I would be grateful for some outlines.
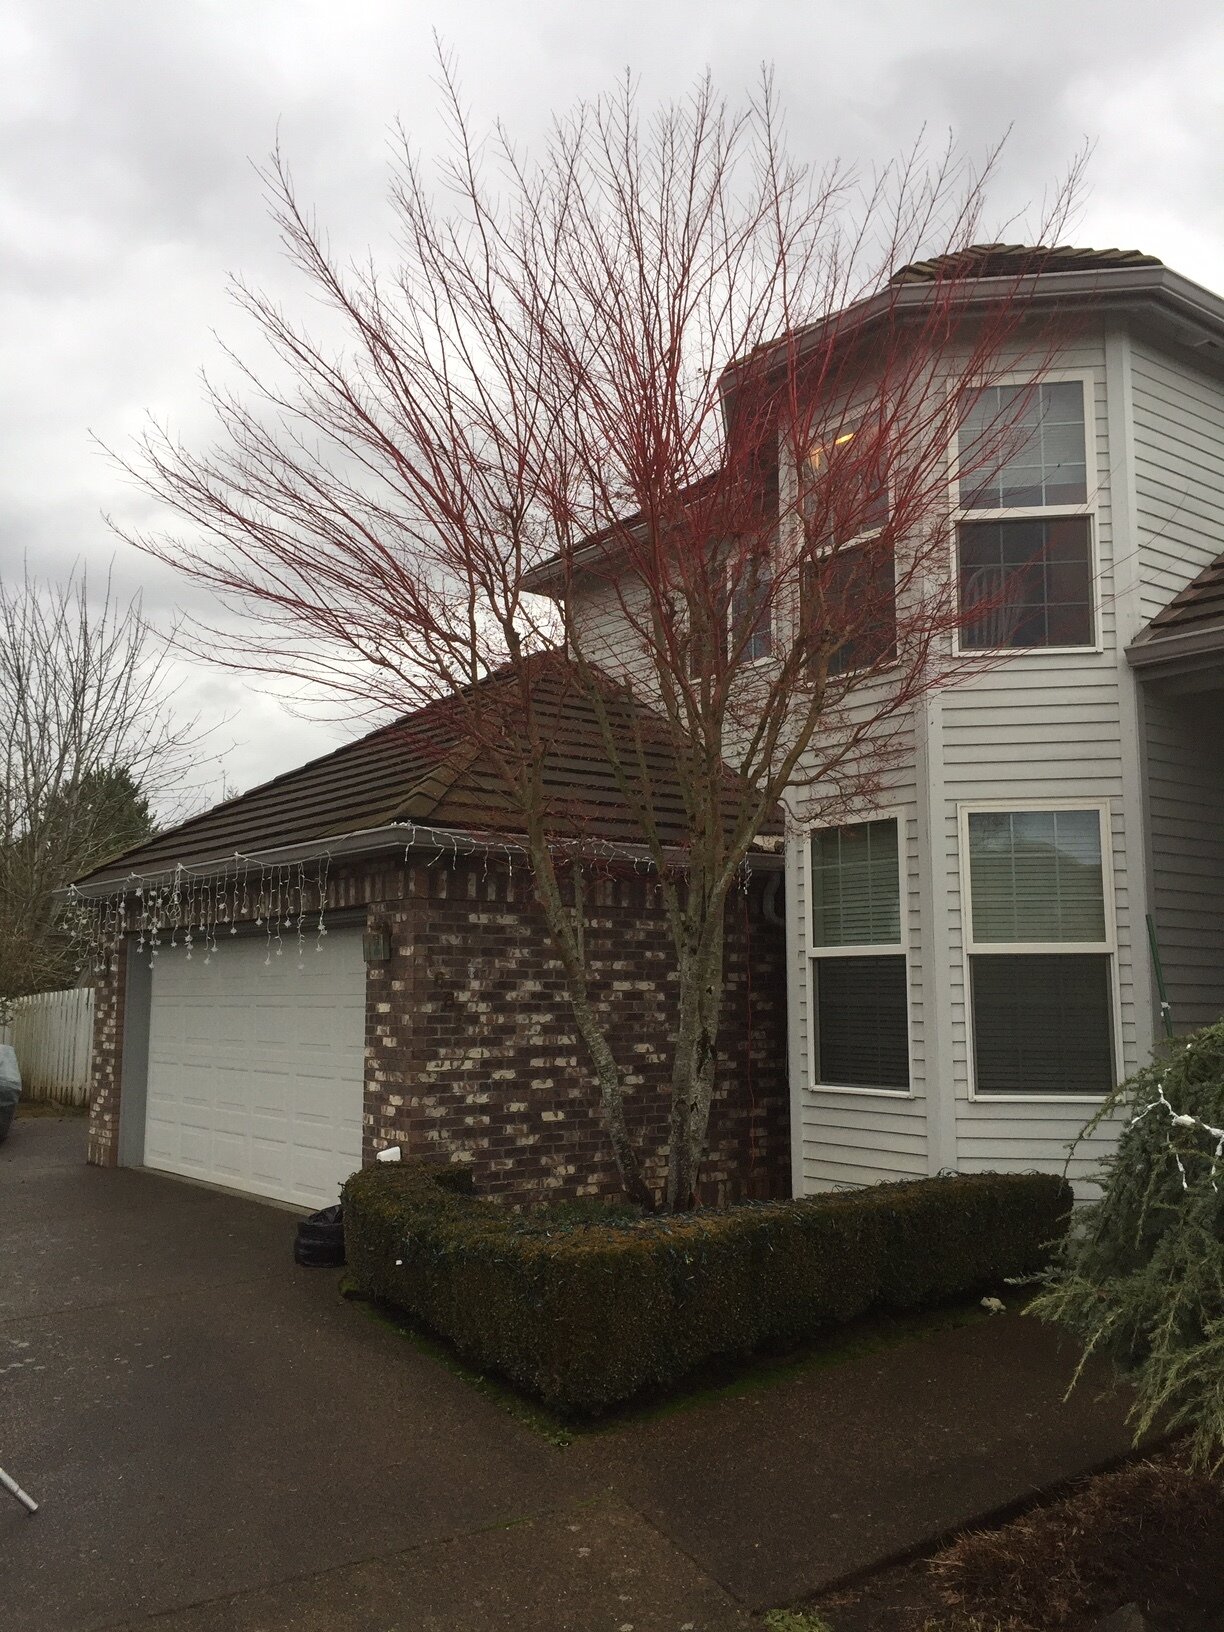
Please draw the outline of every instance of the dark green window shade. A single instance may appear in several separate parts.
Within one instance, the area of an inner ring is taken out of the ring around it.
[[[844,1087],[909,1089],[908,999],[905,956],[876,957],[822,958],[814,961],[818,1039],[818,1081]]]
[[[971,812],[968,819],[973,940],[977,942],[1103,942],[1106,935],[1100,815],[1096,810],[1066,811]]]
[[[1107,1094],[1114,1086],[1109,955],[1090,954],[990,954],[970,957],[976,1090],[980,1094]]]
[[[901,941],[898,830],[897,820],[887,819],[820,831],[812,838],[813,946],[898,945]]]

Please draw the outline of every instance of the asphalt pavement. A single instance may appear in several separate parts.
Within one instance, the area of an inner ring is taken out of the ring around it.
[[[1004,1316],[883,1348],[652,1416],[625,1419],[562,1447],[426,1351],[341,1296],[337,1272],[300,1270],[292,1262],[293,1213],[146,1171],[87,1168],[81,1118],[19,1117],[0,1153],[0,1464],[42,1503],[33,1519],[0,1492],[0,1619],[11,1632],[393,1632],[745,1632],[761,1608],[791,1601],[1117,1456],[1127,1447],[1122,1401],[1087,1388],[1061,1403],[1074,1355],[1037,1323]]]

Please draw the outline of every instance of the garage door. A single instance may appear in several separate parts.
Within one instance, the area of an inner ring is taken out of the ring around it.
[[[320,951],[309,941],[299,963],[296,939],[287,939],[282,956],[270,955],[263,937],[223,939],[207,963],[198,947],[189,961],[183,950],[161,950],[152,973],[144,1159],[147,1166],[314,1208],[336,1202],[339,1184],[360,1166],[364,1059],[365,979],[360,930],[336,929],[323,938]]]

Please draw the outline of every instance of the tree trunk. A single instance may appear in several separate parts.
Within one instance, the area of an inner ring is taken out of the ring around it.
[[[725,902],[700,906],[695,951],[680,958],[679,1021],[673,1059],[668,1165],[665,1205],[669,1211],[684,1211],[695,1205],[699,1168],[705,1147],[715,1078],[716,1054],[722,1002],[725,924]]]
[[[566,908],[547,846],[540,842],[532,855],[536,892],[561,960],[576,1026],[590,1057],[598,1086],[601,1111],[626,1196],[649,1212],[657,1211],[657,1199],[646,1181],[625,1120],[622,1075],[590,1000],[584,949],[581,944],[581,885],[576,882],[577,893],[574,909]]]

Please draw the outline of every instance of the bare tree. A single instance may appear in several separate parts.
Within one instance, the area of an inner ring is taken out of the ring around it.
[[[501,130],[478,146],[444,63],[454,146],[442,169],[443,208],[404,140],[391,185],[402,263],[390,273],[335,261],[277,153],[264,176],[286,248],[345,338],[338,348],[318,344],[274,302],[241,283],[235,292],[273,352],[267,373],[241,361],[247,392],[213,392],[222,441],[198,455],[153,429],[131,467],[189,525],[186,537],[132,537],[252,615],[227,660],[266,673],[306,678],[363,707],[406,709],[449,696],[456,737],[496,768],[522,834],[627,1192],[653,1205],[623,1114],[623,1071],[593,1003],[581,873],[561,836],[581,822],[542,777],[556,706],[538,699],[540,653],[563,651],[549,671],[597,717],[605,753],[661,881],[679,975],[665,1206],[690,1206],[707,1135],[721,1007],[725,905],[759,832],[782,798],[802,789],[830,821],[867,800],[889,773],[920,697],[958,674],[951,636],[966,616],[952,585],[947,469],[964,387],[990,383],[1030,316],[1025,273],[976,286],[969,259],[932,278],[917,304],[889,274],[924,251],[954,255],[976,238],[990,166],[975,175],[949,151],[928,166],[918,151],[865,187],[837,166],[818,177],[787,158],[771,88],[738,113],[701,83],[688,100],[643,118],[631,83],[558,121],[538,162],[522,157]],[[688,839],[680,854],[664,843],[651,766],[661,740],[680,774]],[[1066,188],[1049,216],[1055,229],[1071,194]],[[496,706],[480,681],[499,672]]]
[[[171,717],[173,692],[167,666],[168,643],[147,624],[138,599],[124,606],[114,597],[109,580],[95,602],[82,572],[60,585],[43,584],[27,575],[0,588],[0,998],[70,983],[76,968],[71,936],[57,917],[53,893],[84,872],[139,842],[153,830],[153,800],[180,785],[197,737],[192,726]]]

